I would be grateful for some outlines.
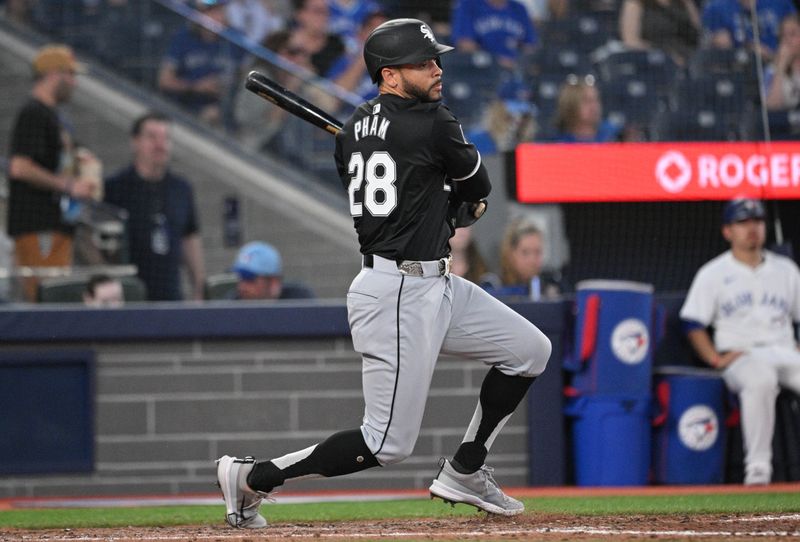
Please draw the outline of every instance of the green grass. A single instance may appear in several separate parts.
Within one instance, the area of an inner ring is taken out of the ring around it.
[[[584,515],[661,514],[738,513],[800,513],[800,493],[765,493],[761,494],[739,494],[656,496],[553,497],[524,499],[528,513],[550,513]],[[0,526],[31,529],[56,528],[191,525],[222,524],[224,508],[221,502],[219,506],[175,506],[128,508],[62,509],[39,509],[0,511]],[[265,505],[263,509],[270,521],[275,523],[290,522],[336,521],[472,515],[479,514],[474,508],[462,505],[452,508],[438,500],[417,499],[386,502],[322,503]]]

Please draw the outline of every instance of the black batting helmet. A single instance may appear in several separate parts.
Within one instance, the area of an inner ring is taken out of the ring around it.
[[[453,50],[453,47],[438,43],[429,26],[421,20],[408,18],[390,20],[380,25],[372,31],[365,43],[363,52],[366,65],[373,82],[378,82],[380,71],[383,67],[422,62],[439,56]]]

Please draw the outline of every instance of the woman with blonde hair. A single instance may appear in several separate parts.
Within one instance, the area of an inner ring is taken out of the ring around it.
[[[561,285],[551,276],[543,274],[544,252],[544,238],[541,230],[534,224],[521,217],[510,222],[506,229],[501,243],[500,256],[500,279],[501,285],[497,287],[486,287],[487,291],[496,296],[523,296],[534,300],[557,298],[562,290]]]
[[[620,127],[602,118],[602,104],[599,91],[595,84],[594,76],[590,75],[580,78],[574,75],[570,75],[559,91],[555,121],[557,131],[556,142],[604,142],[617,140],[620,133]]]

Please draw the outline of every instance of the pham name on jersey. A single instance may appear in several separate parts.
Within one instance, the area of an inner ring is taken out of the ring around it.
[[[359,141],[362,137],[375,136],[385,140],[390,121],[387,119],[379,115],[369,115],[354,124],[354,132],[355,140]]]

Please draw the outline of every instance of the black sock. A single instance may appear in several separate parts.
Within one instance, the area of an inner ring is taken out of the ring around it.
[[[500,422],[514,411],[535,379],[535,377],[509,376],[493,367],[486,376],[482,384],[480,395],[480,403],[482,415],[474,440],[470,442],[463,442],[457,451],[451,463],[456,470],[463,473],[471,473],[477,471],[484,463],[487,453],[486,443]]]
[[[463,442],[460,446],[451,462],[451,464],[455,470],[464,474],[469,474],[478,470],[484,463],[488,452],[484,445],[476,442]]]
[[[315,449],[306,457],[283,469],[278,468],[272,461],[266,461],[256,462],[247,479],[248,485],[254,490],[268,492],[281,485],[287,480],[310,475],[319,475],[325,477],[333,477],[353,473],[380,465],[365,443],[360,429],[338,432],[317,445]]]

